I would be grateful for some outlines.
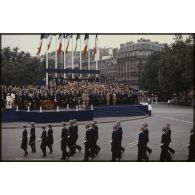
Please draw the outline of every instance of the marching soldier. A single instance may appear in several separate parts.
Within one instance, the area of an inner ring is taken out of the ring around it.
[[[68,158],[69,160],[69,154],[66,149],[68,144],[68,130],[66,126],[66,123],[62,123],[62,127],[61,138],[61,144],[62,156],[61,160],[62,158],[62,160]]]
[[[146,141],[145,137],[144,128],[141,128],[140,131],[138,141],[138,156],[137,160],[140,161],[143,159],[148,160],[148,158],[146,152]]]
[[[100,148],[97,144],[97,141],[99,137],[98,132],[98,128],[97,123],[95,120],[92,124],[92,129],[91,127],[92,134],[92,138],[93,144],[92,142],[93,147],[92,145],[93,151],[93,153],[97,156],[100,150]]]
[[[170,124],[167,124],[166,128],[166,132],[168,137],[168,143],[169,141],[168,146],[168,151],[170,151],[173,156],[175,152],[176,151],[169,146],[169,145],[171,142],[171,133]]]
[[[48,129],[49,127],[48,132],[47,145],[50,150],[49,154],[50,152],[50,155],[53,151],[52,147],[53,145],[53,130],[51,125],[48,125]]]
[[[75,150],[74,144],[75,142],[75,138],[74,129],[73,122],[71,119],[69,122],[68,137],[68,145],[70,152],[70,156],[74,155],[76,151]]]
[[[195,131],[193,128],[191,131],[190,141],[188,146],[189,150],[188,162],[189,161],[195,161],[195,133],[194,135]]]
[[[85,126],[86,130],[86,135],[84,145],[85,143],[85,150],[84,161],[88,161],[90,156],[93,160],[94,156],[92,153],[92,134],[91,129],[89,124],[88,124]]]
[[[27,148],[28,140],[28,133],[26,127],[26,125],[23,125],[24,130],[23,128],[22,138],[21,149],[23,149],[25,153],[24,156],[27,156],[28,154]]]
[[[75,149],[74,149],[76,153],[76,149],[80,151],[78,152],[80,152],[82,148],[80,148],[82,147],[76,144],[76,143],[78,139],[78,129],[77,120],[75,119],[73,120],[74,134],[74,145]]]
[[[47,140],[47,136],[46,131],[44,125],[42,128],[42,131],[43,129],[41,139],[41,143],[40,147],[43,153],[43,157],[46,157],[46,152]]]
[[[124,147],[122,147],[121,143],[122,145],[122,140],[123,132],[122,127],[120,122],[116,122],[118,123],[116,124],[119,135],[120,139],[120,144],[121,152],[124,152],[125,151]]]
[[[151,150],[147,145],[149,141],[149,135],[148,124],[146,123],[143,125],[144,131],[146,142],[146,150],[149,154],[149,156],[152,152],[152,148]]]
[[[31,146],[32,152],[33,153],[37,152],[36,151],[35,141],[36,139],[35,130],[35,126],[33,122],[31,123],[30,136],[29,145]]]
[[[168,150],[169,142],[169,136],[166,130],[166,128],[164,128],[162,129],[161,144],[161,148],[160,161],[169,161],[173,160],[171,158],[171,156]]]
[[[121,146],[120,144],[121,140],[119,131],[117,131],[117,126],[115,125],[114,124],[112,134],[111,147],[112,157],[112,161],[116,161],[117,157],[120,161],[121,157]]]

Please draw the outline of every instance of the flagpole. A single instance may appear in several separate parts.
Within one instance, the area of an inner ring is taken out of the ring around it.
[[[47,73],[48,65],[48,43],[47,39],[48,37],[46,39],[46,86],[48,86],[48,71]]]
[[[65,36],[64,38],[64,71],[66,68],[66,53],[65,40]],[[64,78],[66,78],[66,73],[64,73]]]
[[[56,33],[55,40],[55,69],[57,69],[57,35]],[[57,73],[55,73],[55,77],[57,78]]]
[[[98,42],[96,37],[96,48],[97,52],[96,59],[96,70],[98,70],[98,61],[99,55],[98,46]],[[96,77],[98,77],[98,74],[96,74]]]
[[[81,34],[80,36],[80,70],[82,70],[82,61],[81,48]],[[82,74],[80,74],[80,78],[82,78]]]
[[[73,48],[73,34],[72,37],[72,71],[74,67],[74,60],[73,51],[74,53]],[[74,78],[74,74],[72,74],[72,78]]]
[[[88,46],[88,70],[90,70],[90,47],[89,42],[90,44],[89,39],[88,37],[88,44],[87,42]],[[90,74],[88,74],[88,77],[90,77]]]

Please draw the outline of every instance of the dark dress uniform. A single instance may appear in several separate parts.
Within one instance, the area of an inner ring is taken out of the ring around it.
[[[66,149],[68,144],[68,130],[65,126],[62,128],[61,137],[61,145],[62,155],[62,159],[64,159],[69,158],[69,154]]]
[[[166,131],[162,134],[161,139],[161,148],[160,161],[169,161],[173,160],[171,158],[171,156],[168,150],[169,142],[169,136]]]
[[[112,155],[112,161],[116,161],[117,157],[120,161],[121,157],[121,147],[120,142],[121,144],[120,134],[118,130],[116,129],[114,129],[112,133],[111,149]]]
[[[189,152],[188,161],[195,161],[195,139],[194,130],[192,130],[192,133],[190,137],[190,140],[188,148],[189,148]]]
[[[68,131],[68,137],[69,135],[68,141],[68,145],[70,152],[70,156],[74,155],[76,151],[75,150],[75,145],[74,147],[75,139],[75,135],[74,130],[75,130],[73,125],[70,125]]]
[[[46,151],[47,141],[47,136],[45,128],[42,133],[41,139],[41,143],[40,147],[43,153],[43,157],[47,156],[46,155]]]
[[[173,155],[175,152],[176,151],[169,146],[169,145],[171,142],[171,129],[169,128],[167,128],[166,131],[168,138],[167,137],[168,141],[168,151],[170,151]]]
[[[21,149],[23,149],[25,153],[24,155],[27,156],[28,152],[27,150],[28,140],[28,134],[26,129],[25,127],[22,134],[22,138]]]
[[[53,151],[52,147],[53,145],[53,131],[51,127],[50,127],[48,131],[48,134],[47,145],[50,150],[50,153],[54,152]]]
[[[84,161],[88,161],[89,159],[90,156],[93,160],[94,157],[94,154],[92,152],[92,144],[93,142],[92,137],[92,133],[91,128],[88,127],[86,131],[86,135],[84,145],[85,143],[85,150]]]
[[[118,130],[119,135],[120,139],[120,143],[121,151],[124,152],[125,150],[123,146],[122,148],[122,141],[123,131],[121,126],[119,126],[117,130]]]
[[[79,150],[80,153],[81,150],[81,146],[77,145],[76,143],[78,139],[78,125],[74,125],[73,128],[74,126],[74,147],[75,149],[74,149],[76,153],[76,149]]]
[[[36,147],[35,142],[36,138],[35,131],[35,127],[32,127],[30,130],[30,136],[29,145],[31,146],[32,152],[33,153],[37,152],[36,151]]]
[[[146,152],[146,141],[145,137],[144,130],[140,132],[138,140],[138,156],[137,160],[140,161],[143,159],[149,160],[148,159]]]
[[[147,144],[149,141],[149,132],[148,128],[144,128],[144,132],[146,141],[146,151],[149,152],[150,155],[152,153],[152,149],[150,149],[147,145]]]
[[[98,155],[99,151],[100,151],[100,147],[97,145],[97,141],[99,137],[98,132],[98,126],[97,125],[93,125],[92,130],[92,138],[93,144],[92,142],[93,147],[92,145],[93,149],[92,149],[94,154],[97,155]]]

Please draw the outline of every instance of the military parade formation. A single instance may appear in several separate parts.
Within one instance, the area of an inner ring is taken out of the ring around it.
[[[62,122],[61,138],[54,141],[53,131],[51,123],[48,125],[48,129],[46,132],[46,127],[42,125],[42,134],[40,138],[36,140],[35,124],[32,121],[30,131],[30,136],[28,137],[27,125],[23,125],[22,141],[21,146],[24,151],[24,156],[28,156],[28,143],[31,148],[31,153],[36,153],[36,143],[40,143],[40,147],[43,153],[43,157],[47,157],[47,146],[49,150],[49,154],[53,154],[53,145],[59,142],[61,143],[61,147],[62,155],[61,160],[69,160],[77,151],[81,153],[82,147],[77,144],[79,127],[78,129],[77,119],[69,120],[68,128],[66,123]],[[101,149],[97,143],[99,136],[98,132],[99,128],[96,121],[94,121],[89,124],[85,125],[86,132],[84,142],[84,156],[83,161],[94,160],[99,153]],[[123,132],[121,122],[117,122],[113,127],[110,144],[111,144],[111,151],[112,155],[111,157],[111,161],[121,160],[122,156],[126,149],[122,146]],[[148,161],[150,156],[153,150],[146,145],[149,143],[149,133],[148,124],[144,123],[140,129],[138,137],[137,145],[138,149],[137,161]],[[172,157],[176,151],[170,147],[171,139],[171,129],[170,124],[168,124],[164,127],[162,129],[161,144],[160,142],[161,151],[159,160],[162,162],[172,161]],[[189,143],[188,148],[189,150],[188,161],[195,161],[195,139],[194,130],[191,130],[191,134]],[[27,141],[29,137],[29,142]]]

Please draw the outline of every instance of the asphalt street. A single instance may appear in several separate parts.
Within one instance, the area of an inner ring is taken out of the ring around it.
[[[190,131],[192,127],[193,123],[193,111],[192,107],[174,106],[169,106],[165,104],[153,104],[152,116],[150,117],[135,120],[131,120],[122,122],[123,132],[123,140],[122,145],[126,149],[122,157],[121,161],[136,161],[138,148],[137,147],[137,143],[139,130],[143,123],[147,122],[148,124],[150,135],[149,133],[150,140],[148,145],[153,151],[150,157],[149,161],[157,161],[159,160],[161,148],[160,149],[161,134],[162,134],[161,130],[167,123],[171,123],[172,135],[172,140],[171,147],[177,150],[173,157],[173,161],[186,161],[188,154],[188,146],[190,135]],[[21,129],[7,128],[2,128],[2,160],[9,161],[60,161],[61,156],[60,143],[61,127],[53,127],[54,135],[54,145],[53,147],[54,151],[52,154],[48,154],[45,158],[42,157],[42,153],[40,149],[40,144],[38,141],[36,144],[37,152],[32,154],[29,145],[28,148],[29,154],[27,157],[23,157],[24,153],[20,148],[21,144],[22,126],[23,123],[19,123],[21,124]],[[101,148],[99,155],[93,161],[111,161],[111,146],[110,144],[112,129],[114,122],[98,124],[99,128],[99,137],[98,144]],[[82,149],[80,153],[77,153],[67,161],[83,161],[84,155],[84,144],[83,142],[85,138],[85,128],[84,124],[81,125],[79,125],[79,138],[77,142],[78,145],[81,145]],[[37,139],[40,138],[42,132],[41,128],[36,128],[36,135]],[[119,120],[118,118],[112,118],[112,121]],[[14,126],[14,123],[7,126]],[[49,150],[47,147],[47,153]],[[29,134],[29,127],[28,132]]]

